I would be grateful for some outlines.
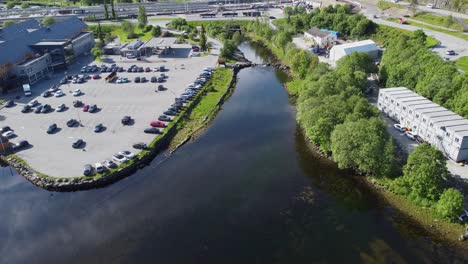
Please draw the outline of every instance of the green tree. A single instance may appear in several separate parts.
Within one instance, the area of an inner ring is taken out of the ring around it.
[[[139,6],[138,9],[138,18],[137,16],[138,23],[138,27],[142,29],[143,28],[147,25],[148,21],[146,11],[144,6]]]
[[[151,31],[151,35],[154,37],[158,37],[161,36],[162,33],[161,28],[158,24],[157,26],[153,27]]]
[[[446,166],[446,161],[442,153],[442,152],[427,144],[422,144],[415,148],[408,157],[407,163],[403,169],[403,176],[408,184],[411,192],[417,199],[427,199],[431,201],[437,201],[445,186],[445,179],[450,175]]]
[[[117,19],[117,17],[114,6],[114,0],[110,0],[111,2],[110,1],[111,5],[111,9],[112,19],[115,19],[113,20]]]
[[[102,43],[106,42],[104,40],[104,34],[101,27],[100,23],[99,22],[96,30],[96,36]]]
[[[105,19],[109,19],[109,14],[108,9],[107,2],[108,1],[104,0],[104,11]]]
[[[5,20],[3,23],[3,27],[6,27],[10,25],[15,24],[15,21],[11,20]]]
[[[424,32],[424,31],[419,29],[413,32],[413,37],[419,44],[423,46],[425,45],[427,40],[427,36]]]
[[[458,22],[452,17],[454,16],[450,15],[448,17],[447,15],[444,19],[444,26],[448,28],[449,28]]]
[[[462,213],[463,209],[463,196],[458,190],[451,188],[444,190],[440,198],[436,205],[436,211],[441,217],[453,220]]]
[[[201,28],[200,37],[199,44],[200,42],[200,48],[202,51],[206,51],[208,49],[207,42],[206,34],[204,26],[202,24]]]
[[[7,9],[11,9],[15,7],[16,6],[16,2],[7,2],[6,7]]]
[[[226,39],[223,43],[223,47],[221,49],[220,54],[222,58],[231,58],[235,52],[236,51],[236,47],[235,43],[231,40]]]
[[[95,58],[99,58],[103,55],[102,50],[98,47],[93,47],[91,50],[91,52]]]
[[[55,18],[51,17],[46,17],[40,22],[45,26],[49,26],[55,23],[56,23],[56,22]]]
[[[121,25],[122,29],[127,35],[128,36],[134,35],[134,25],[130,22],[126,20],[125,20],[121,22]]]
[[[22,10],[23,9],[25,9],[29,8],[29,3],[25,2],[24,1],[21,5]]]
[[[237,31],[233,34],[232,39],[236,45],[240,45],[242,43],[243,39],[243,38],[240,32],[238,31]]]
[[[331,136],[331,149],[333,154],[333,158],[338,164],[339,168],[357,168],[363,172],[372,174],[376,176],[384,176],[389,173],[388,169],[393,161],[393,144],[388,142],[391,140],[386,133],[386,126],[380,118],[372,118],[370,119],[363,119],[353,122],[346,122],[336,127]]]

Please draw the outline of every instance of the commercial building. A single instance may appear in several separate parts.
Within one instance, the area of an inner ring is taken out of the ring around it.
[[[188,57],[192,46],[191,44],[178,44],[177,38],[172,37],[168,37],[164,38],[158,37],[160,38],[153,38],[145,42],[139,40],[135,40],[130,43],[126,44],[111,43],[104,47],[104,54],[113,54],[117,55],[126,56],[141,57],[139,56],[149,57],[153,55],[157,55],[163,57]]]
[[[313,42],[316,47],[322,48],[331,47],[336,44],[337,38],[337,33],[335,34],[332,32],[326,30],[322,30],[317,28],[312,28],[304,32],[304,38],[306,41]]]
[[[378,109],[406,128],[419,136],[426,142],[441,150],[447,157],[456,161],[461,161],[468,160],[468,120],[457,114],[427,99],[404,87],[399,87],[395,88],[387,88],[379,90],[378,105]]]
[[[377,59],[379,55],[379,51],[377,46],[375,42],[371,40],[366,40],[362,41],[355,42],[338,45],[332,47],[329,54],[329,59],[334,62],[335,62],[347,55],[348,55],[354,52],[363,52],[369,54],[370,58]]]
[[[78,18],[73,16],[63,20],[58,21],[50,26],[42,26],[37,20],[32,19],[0,29],[0,87],[10,86],[12,84],[18,85],[24,83],[33,83],[39,80],[54,70],[64,68],[76,57],[91,49],[94,45],[94,38],[92,32],[86,32],[87,25]]]

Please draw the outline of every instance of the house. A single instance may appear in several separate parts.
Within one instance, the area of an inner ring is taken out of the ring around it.
[[[316,47],[317,45],[320,49],[321,48],[331,47],[336,44],[337,38],[337,34],[334,34],[328,31],[317,29],[319,28],[312,28],[304,32],[304,38],[306,41],[313,42]]]
[[[10,86],[9,84],[33,83],[43,78],[56,69],[65,69],[74,58],[91,49],[94,45],[94,38],[92,33],[85,31],[88,26],[77,17],[72,16],[68,18],[57,22],[49,26],[42,26],[37,20],[32,19],[0,29],[0,87]]]
[[[390,88],[380,89],[378,100],[378,109],[400,124],[419,136],[426,142],[432,145],[443,152],[444,155],[457,162],[468,160],[468,120],[457,114],[427,99],[404,87]]]
[[[362,41],[355,42],[338,45],[332,47],[329,54],[329,59],[334,62],[335,62],[347,55],[348,55],[354,52],[363,52],[369,54],[370,58],[377,59],[379,55],[379,51],[377,46],[375,42],[371,40],[366,40]]]

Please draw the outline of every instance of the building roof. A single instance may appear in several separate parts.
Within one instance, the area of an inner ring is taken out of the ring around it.
[[[432,123],[435,123],[448,121],[455,120],[462,120],[463,118],[463,117],[456,115],[449,115],[451,116],[447,116],[435,117],[431,119]]]
[[[34,44],[32,45],[35,46],[53,46],[57,45],[60,46],[64,45],[69,42],[69,41],[64,40],[66,41],[41,41]]]
[[[462,120],[449,120],[441,122],[438,122],[437,125],[439,127],[446,127],[446,128],[455,126],[468,125],[468,120],[464,119],[460,119]]]
[[[173,37],[169,37],[165,38],[153,38],[146,42],[142,47],[172,47],[175,43],[177,39]]]
[[[24,58],[25,55],[33,52],[30,46],[41,41],[64,39],[72,39],[82,31],[87,28],[87,25],[76,16],[72,16],[68,18],[60,21],[47,27],[40,25],[36,20],[32,19],[16,24],[11,25],[5,28],[0,31],[0,38],[3,42],[0,43],[0,49],[1,53],[0,60],[0,64],[12,62],[14,63],[19,61]]]
[[[364,40],[362,41],[361,41],[349,43],[333,46],[331,50],[340,51],[347,55],[351,54],[353,52],[366,52],[379,50],[375,42],[371,40]]]
[[[329,35],[331,35],[331,33],[330,32],[326,32],[319,29],[315,27],[314,27],[310,29],[305,32],[306,33],[313,36],[320,37],[325,37]]]

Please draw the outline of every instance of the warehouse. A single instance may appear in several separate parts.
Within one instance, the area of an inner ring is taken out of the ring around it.
[[[370,58],[377,59],[379,55],[379,53],[378,48],[374,41],[370,40],[363,40],[365,41],[361,41],[350,43],[349,43],[338,45],[333,46],[330,51],[329,59],[334,62],[338,61],[339,59],[354,52],[363,52],[369,54]]]
[[[426,142],[442,151],[444,155],[457,162],[468,160],[468,120],[445,108],[440,106],[404,87],[399,87],[395,88],[387,88],[379,90],[378,105],[378,109],[406,128],[406,130],[418,135]]]
[[[334,34],[329,31],[323,30],[321,30],[317,28],[312,28],[304,32],[304,38],[306,41],[313,42],[317,47],[322,48],[331,47],[336,44],[337,38],[337,34],[338,33]]]

